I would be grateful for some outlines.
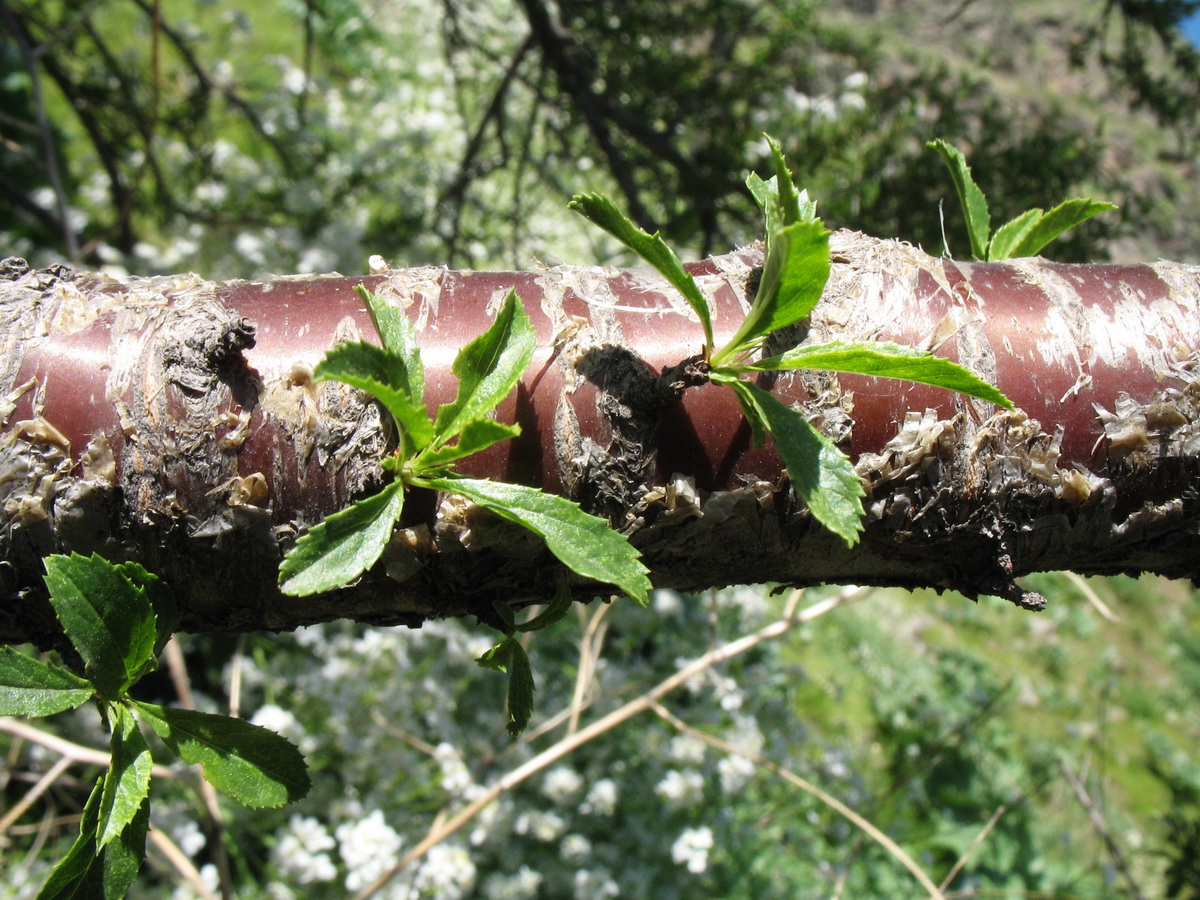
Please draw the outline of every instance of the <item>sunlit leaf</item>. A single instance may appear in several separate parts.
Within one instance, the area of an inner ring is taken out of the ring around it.
[[[684,268],[674,251],[670,249],[658,233],[651,235],[634,225],[609,198],[599,193],[575,194],[568,207],[574,209],[612,235],[658,270],[681,294],[700,319],[705,337],[705,347],[713,347],[713,338],[710,309],[707,299],[691,275]]]
[[[801,220],[801,213],[794,182],[779,144],[772,138],[768,136],[767,141],[771,150],[773,163],[775,171],[775,187],[778,201],[782,216],[782,225],[785,227]]]
[[[364,285],[357,285],[355,290],[367,309],[385,350],[399,357],[404,363],[403,373],[405,381],[403,387],[417,406],[424,404],[424,372],[417,341],[416,332],[405,312],[397,305],[389,302],[371,292]]]
[[[808,314],[819,300],[829,276],[829,233],[819,221],[795,223],[775,233],[765,261],[758,291],[745,320],[729,343],[712,357],[712,367],[719,367],[757,345],[772,331],[795,323]]]
[[[966,221],[973,256],[979,260],[986,260],[991,227],[987,201],[984,195],[973,179],[970,169],[963,154],[956,148],[941,139],[927,142],[927,146],[933,149],[941,155],[950,170]]]
[[[238,802],[251,807],[278,807],[305,797],[311,785],[305,762],[298,748],[275,732],[239,719],[189,710],[165,707],[133,700],[133,708],[167,746],[186,762],[201,765],[206,779],[216,788]]]
[[[282,563],[279,577],[282,593],[300,596],[331,590],[353,581],[376,562],[392,536],[403,509],[404,485],[395,480],[379,493],[358,501],[351,506],[328,517],[299,538]]]
[[[427,448],[414,462],[414,468],[418,471],[439,467],[477,453],[497,443],[514,438],[520,434],[520,427],[516,425],[507,425],[488,419],[479,419],[466,425],[456,441],[452,444]]]
[[[1035,208],[1026,211],[1008,222],[995,232],[988,247],[987,259],[992,262],[1011,258],[1015,255],[1014,251],[1025,237],[1031,232],[1043,215],[1043,209]]]
[[[32,717],[47,716],[83,705],[91,698],[95,690],[90,683],[61,666],[44,662],[19,652],[7,645],[0,648],[0,715]]]
[[[834,341],[794,348],[783,354],[744,366],[747,370],[758,371],[806,369],[834,371],[905,380],[928,384],[987,400],[1008,409],[1013,408],[1010,400],[997,389],[958,364],[919,349],[888,342],[854,341]]]
[[[1072,199],[1062,203],[1040,217],[1034,227],[1024,234],[1008,255],[1012,258],[1034,256],[1049,243],[1066,231],[1102,212],[1118,209],[1114,204],[1088,199]],[[1002,258],[992,255],[994,259]]]
[[[97,555],[89,557],[73,554],[49,556],[45,560],[47,585],[52,606],[68,637],[84,661],[85,674],[103,698],[114,699],[130,686],[152,657],[156,641],[156,630],[152,606],[144,591],[133,584],[112,564]]]
[[[550,551],[569,568],[587,578],[614,585],[643,605],[647,604],[651,585],[636,549],[602,519],[586,513],[575,502],[527,486],[456,477],[414,480],[414,484],[461,495],[505,519],[516,523],[543,537]]]
[[[112,706],[113,713],[110,767],[104,778],[97,830],[98,846],[103,847],[117,837],[130,825],[148,797],[153,761],[148,747],[131,712],[121,703]]]
[[[764,422],[785,465],[797,494],[803,499],[816,519],[850,545],[857,543],[862,527],[862,499],[864,490],[851,462],[837,447],[804,419],[803,415],[789,408],[768,392],[749,382],[737,381],[733,386],[743,406],[752,406]]]
[[[340,344],[329,350],[314,371],[314,381],[336,380],[366,392],[377,399],[391,414],[407,437],[407,449],[410,454],[424,449],[434,437],[434,427],[418,398],[409,391],[410,373],[401,357],[374,345],[363,342]]]
[[[514,389],[531,360],[536,347],[536,337],[532,324],[515,292],[509,291],[491,326],[482,334],[468,343],[457,355],[451,369],[458,379],[458,391],[454,402],[441,406],[436,417],[436,444],[441,445],[463,432],[472,423],[483,419]]]

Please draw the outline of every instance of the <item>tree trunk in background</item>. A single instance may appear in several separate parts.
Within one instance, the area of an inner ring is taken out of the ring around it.
[[[808,325],[776,336],[779,345],[832,338],[893,340],[935,350],[996,383],[1018,406],[1015,414],[941,390],[899,381],[809,373],[779,377],[772,388],[849,451],[868,490],[866,534],[851,550],[817,524],[793,495],[772,448],[755,451],[731,391],[705,384],[674,401],[661,373],[700,350],[701,329],[681,298],[651,271],[568,266],[513,274],[411,269],[360,278],[326,276],[215,284],[187,275],[119,283],[63,271],[29,271],[11,259],[0,274],[0,397],[4,397],[0,451],[0,640],[51,642],[57,630],[40,582],[44,554],[75,551],[138,561],[174,586],[188,631],[282,630],[340,617],[388,625],[486,611],[494,599],[519,604],[546,598],[559,572],[538,540],[453,498],[413,495],[403,525],[379,565],[351,588],[308,598],[283,597],[275,587],[278,559],[301,530],[383,483],[379,459],[390,439],[378,408],[344,385],[311,382],[311,369],[333,342],[373,335],[352,286],[362,283],[405,307],[421,334],[431,408],[455,394],[449,364],[462,344],[482,331],[507,290],[515,287],[539,331],[540,351],[500,418],[521,423],[523,435],[469,460],[461,470],[567,494],[633,537],[658,586],[689,590],[740,582],[851,583],[950,588],[1032,602],[1011,580],[1024,573],[1064,568],[1083,573],[1152,572],[1195,579],[1200,571],[1200,269],[1172,264],[1071,266],[1034,259],[982,265],[933,258],[907,245],[840,231],[832,237],[833,275]],[[718,345],[737,328],[760,251],[749,248],[690,267],[714,302]],[[604,590],[577,582],[581,600]]]

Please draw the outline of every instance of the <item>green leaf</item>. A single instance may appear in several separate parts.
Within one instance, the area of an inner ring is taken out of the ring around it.
[[[403,509],[404,485],[399,481],[394,481],[377,494],[356,502],[351,506],[328,517],[301,537],[287,554],[280,568],[279,580],[282,592],[295,596],[302,596],[331,590],[353,581],[376,562],[392,536]]]
[[[149,828],[150,804],[147,797],[136,812],[135,816],[117,838],[111,841],[100,850],[102,874],[102,895],[105,900],[123,900],[136,879],[145,855],[145,843]]]
[[[371,394],[387,409],[407,436],[407,451],[409,455],[426,448],[434,436],[434,428],[419,397],[410,391],[411,373],[401,357],[374,345],[362,342],[337,345],[327,352],[314,371],[314,381],[337,380]]]
[[[769,253],[775,234],[789,224],[816,221],[816,204],[808,199],[807,191],[796,192],[795,186],[778,143],[767,134],[766,139],[771,150],[773,165],[777,174],[765,181],[753,171],[747,178],[746,185],[764,213],[765,225],[765,243]]]
[[[710,309],[707,299],[691,275],[685,269],[676,255],[657,233],[650,235],[632,223],[607,196],[595,193],[575,195],[568,206],[612,235],[644,259],[662,274],[682,295],[700,319],[704,332],[706,349],[712,349],[713,339]]]
[[[535,687],[527,654],[516,636],[508,636],[476,660],[481,667],[508,674],[507,704],[509,717],[507,729],[511,735],[516,736],[523,732],[527,726],[532,714]]]
[[[1008,409],[1014,408],[1011,401],[997,389],[958,364],[919,349],[888,342],[854,341],[834,341],[794,348],[782,354],[745,366],[750,371],[809,369],[835,371],[920,382],[981,398]]]
[[[819,300],[829,275],[829,233],[819,221],[795,223],[775,233],[765,261],[758,291],[747,316],[731,341],[711,358],[712,367],[719,367],[756,346],[772,331],[795,323],[808,314]]]
[[[729,370],[718,370],[710,373],[710,379],[716,383],[726,384],[733,390],[741,408],[744,416],[752,431],[752,442],[754,450],[761,449],[765,444],[768,431],[767,422],[758,408],[753,402],[749,394],[742,391],[740,387],[740,380],[734,372]]]
[[[503,673],[507,673],[509,667],[510,651],[510,646],[512,642],[512,635],[507,635],[476,660],[477,664],[482,668]]]
[[[756,172],[751,172],[745,183],[755,200],[763,211],[765,224],[765,236],[768,241],[773,233],[783,227],[783,212],[779,204],[776,186],[777,181],[774,176],[768,180],[763,180]]]
[[[53,870],[38,895],[38,900],[122,900],[135,880],[145,853],[145,841],[149,825],[149,801],[143,802],[133,819],[121,834],[101,849],[97,848],[96,838],[101,790],[98,783],[84,806],[80,834],[65,856]]]
[[[38,894],[38,900],[101,897],[101,866],[96,854],[96,829],[102,784],[98,782],[89,796],[84,808],[80,824],[80,834],[64,856],[54,868]],[[93,877],[88,878],[94,865],[96,869]]]
[[[148,747],[131,712],[122,703],[112,706],[115,714],[111,742],[111,765],[104,778],[97,833],[98,847],[104,847],[125,830],[130,825],[148,797],[153,761]]]
[[[1013,251],[1034,227],[1043,215],[1043,209],[1035,208],[1027,211],[1011,220],[995,232],[988,247],[988,261],[998,261],[1014,257]]]
[[[428,448],[414,460],[412,468],[418,472],[439,467],[481,451],[497,443],[514,438],[520,434],[520,427],[516,425],[505,425],[490,419],[480,419],[467,424],[454,444]]]
[[[37,900],[65,898],[89,898],[100,895],[100,878],[88,878],[90,867],[98,862],[96,855],[96,824],[100,819],[100,804],[101,782],[97,781],[83,808],[83,815],[79,821],[79,835],[66,853],[52,871],[37,896]],[[85,883],[93,882],[90,894],[85,889]]]
[[[515,736],[521,734],[529,723],[533,709],[533,697],[535,686],[527,654],[519,641],[514,638],[510,640],[511,648],[508,670],[509,681],[507,699],[508,712],[510,720],[507,726],[508,733]]]
[[[771,434],[776,448],[783,460],[795,489],[804,500],[815,518],[851,546],[857,542],[862,528],[862,506],[863,488],[851,462],[837,447],[804,419],[803,415],[784,405],[770,393],[747,381],[731,382],[744,408],[753,406]]]
[[[775,173],[775,185],[777,197],[782,216],[782,225],[785,227],[801,220],[801,212],[793,179],[779,144],[768,135],[766,139],[771,150]]]
[[[355,290],[367,309],[385,350],[401,359],[404,365],[404,384],[395,386],[402,388],[417,405],[423,404],[424,392],[424,370],[417,343],[416,331],[405,312],[396,305],[389,303],[371,292],[363,285],[357,285]]]
[[[439,408],[436,421],[437,442],[440,446],[462,432],[472,423],[483,419],[514,389],[531,360],[536,347],[536,334],[517,294],[510,290],[490,327],[482,334],[467,344],[456,357],[451,367],[459,382],[456,400]]]
[[[982,192],[973,179],[970,169],[962,153],[957,149],[943,140],[927,142],[927,146],[938,152],[943,158],[950,170],[966,221],[973,256],[979,260],[986,260],[990,233],[990,215],[987,202]]]
[[[301,799],[310,789],[311,783],[303,757],[298,749],[283,737],[267,729],[239,719],[188,710],[169,708],[138,701],[131,701],[136,712],[155,732],[163,742],[186,762],[202,765],[205,779],[235,801],[251,807],[277,807]]]
[[[93,696],[94,689],[90,683],[61,666],[47,663],[21,653],[8,646],[2,646],[0,650],[0,715],[32,717],[47,716],[83,705]]]
[[[45,559],[47,585],[54,610],[67,635],[84,660],[86,675],[103,699],[115,699],[130,686],[152,656],[156,640],[156,630],[152,606],[144,591],[134,585],[112,564],[97,555],[89,557],[52,555]]]
[[[818,222],[816,212],[816,202],[809,199],[807,190],[801,190],[798,194],[799,221],[806,222]]]
[[[586,513],[574,502],[527,486],[449,476],[445,477],[414,480],[412,484],[461,495],[479,505],[542,536],[553,554],[572,570],[585,577],[616,586],[644,606],[648,603],[648,592],[651,587],[637,550],[602,519]]]
[[[136,587],[144,591],[151,603],[155,618],[156,640],[150,666],[156,666],[158,657],[178,627],[181,618],[171,588],[159,578],[135,562],[123,562],[116,565],[117,570]]]
[[[1011,251],[1007,258],[1034,256],[1046,245],[1063,233],[1102,212],[1118,209],[1114,204],[1088,199],[1072,199],[1062,203],[1040,217],[1035,226],[1027,232]],[[996,260],[1002,257],[993,256]]]
[[[573,598],[569,589],[565,584],[560,584],[553,600],[535,617],[525,622],[515,626],[518,632],[533,632],[545,629],[555,624],[566,616],[572,607]]]

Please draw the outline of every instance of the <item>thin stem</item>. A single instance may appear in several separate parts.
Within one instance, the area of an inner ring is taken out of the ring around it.
[[[6,836],[7,831],[42,794],[59,778],[72,763],[72,759],[66,756],[60,756],[53,766],[45,772],[35,785],[0,819],[0,847],[8,843]]]
[[[924,871],[903,849],[869,821],[835,798],[800,776],[771,761],[737,747],[721,739],[688,725],[658,703],[653,703],[651,708],[658,715],[682,733],[692,736],[724,752],[744,758],[761,768],[765,768],[813,796],[842,816],[874,840],[907,869],[935,900],[945,900],[944,895]]]
[[[0,718],[0,731],[31,741],[75,762],[106,767],[111,765],[111,755],[108,751],[95,749],[83,746],[48,733],[17,719],[5,716]],[[179,780],[178,774],[170,768],[162,765],[155,765],[152,770],[152,777]]]
[[[192,862],[174,842],[164,832],[151,826],[147,834],[148,838],[203,900],[219,900],[216,896],[209,890],[202,877]]]
[[[974,852],[983,842],[1004,814],[1012,807],[1008,804],[1001,804],[961,856],[951,868],[940,884],[940,890],[945,892],[953,882]]]
[[[612,608],[612,604],[600,604],[593,615],[589,619],[581,642],[580,651],[579,666],[570,707],[568,734],[573,734],[578,731],[581,714],[587,704],[586,697],[589,685],[593,682],[597,663],[599,659],[607,629],[604,619]]]
[[[1073,790],[1080,804],[1086,812],[1092,825],[1103,841],[1114,863],[1126,879],[1133,895],[1138,900],[1146,900],[1146,896],[1141,890],[1118,845],[1108,828],[1100,811],[1093,802],[1082,779],[1076,775],[1064,759],[1059,759],[1059,766],[1065,778]]]

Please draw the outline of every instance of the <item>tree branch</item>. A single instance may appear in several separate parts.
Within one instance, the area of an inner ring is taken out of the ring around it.
[[[506,274],[414,268],[361,278],[315,277],[212,284],[191,276],[112,282],[6,265],[0,284],[0,361],[2,509],[0,520],[0,640],[52,642],[59,631],[40,584],[44,554],[74,551],[134,559],[168,579],[182,603],[185,631],[281,630],[335,618],[416,625],[428,617],[489,614],[496,598],[518,606],[547,599],[564,573],[536,543],[514,539],[511,526],[462,503],[415,490],[406,505],[402,528],[377,566],[350,588],[306,598],[283,597],[275,585],[279,558],[305,528],[385,483],[380,461],[388,447],[381,409],[344,385],[311,383],[311,369],[334,342],[372,333],[352,288],[361,282],[406,310],[417,326],[427,367],[430,409],[454,397],[448,365],[458,348],[486,328],[489,300],[513,287],[532,315],[541,349],[498,419],[521,424],[523,434],[464,462],[463,474],[541,486],[605,515],[641,549],[655,585],[688,591],[728,583],[854,583],[947,588],[1035,603],[1014,579],[1050,568],[1097,574],[1149,572],[1196,579],[1200,571],[1200,269],[1163,262],[1134,266],[1073,266],[1032,259],[985,265],[933,258],[905,244],[840,231],[832,237],[833,270],[822,300],[795,341],[886,339],[933,349],[995,382],[1019,407],[1011,413],[934,388],[886,379],[804,372],[779,378],[772,390],[850,452],[867,493],[864,539],[852,549],[818,525],[795,497],[773,449],[754,450],[736,400],[720,385],[703,384],[666,398],[660,379],[697,351],[701,329],[665,282],[646,272],[575,266]],[[750,248],[691,266],[714,305],[718,344],[739,324],[759,250]],[[585,600],[606,589],[574,579],[572,589]]]

